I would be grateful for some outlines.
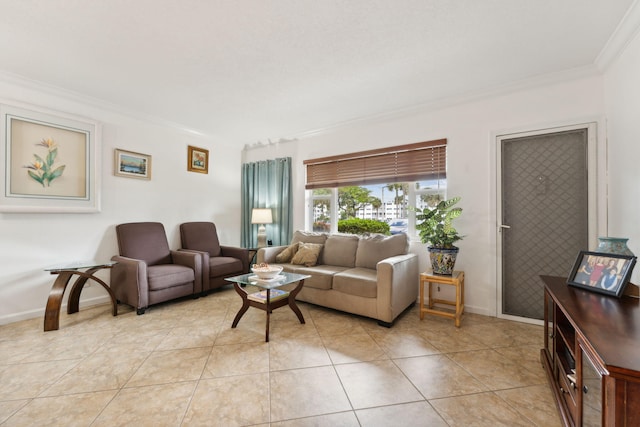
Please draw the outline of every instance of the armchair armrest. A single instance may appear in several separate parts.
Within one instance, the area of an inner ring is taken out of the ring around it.
[[[198,294],[202,292],[203,260],[202,254],[197,251],[175,250],[171,250],[172,261],[176,264],[185,266],[194,270],[194,294]],[[205,265],[209,266],[208,260]],[[204,252],[207,256],[208,259],[208,253]]]
[[[200,251],[187,249],[178,249],[178,252],[186,252],[190,253],[195,254],[200,257],[201,269],[201,284],[199,290],[194,289],[194,293],[198,292],[202,292],[203,289],[208,288],[210,270],[209,253],[204,251]]]
[[[419,259],[416,253],[408,253],[410,254],[396,256],[385,259],[379,262],[376,267],[377,273],[377,300],[379,319],[389,323],[406,308],[417,300],[419,288],[418,289],[419,277]]]
[[[243,268],[243,272],[249,272],[249,253],[248,249],[244,248],[228,246],[221,246],[221,252],[222,256],[230,257],[242,260]]]
[[[110,259],[117,262],[111,269],[110,282],[110,286],[114,292],[116,299],[138,308],[145,308],[149,305],[148,290],[147,265],[144,261],[117,255]]]
[[[260,264],[261,263],[276,263],[275,259],[278,254],[289,246],[268,246],[270,247],[259,248],[256,258],[256,263]]]

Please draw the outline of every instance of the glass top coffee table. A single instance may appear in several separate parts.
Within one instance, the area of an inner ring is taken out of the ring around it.
[[[250,273],[224,279],[233,283],[236,291],[242,299],[242,306],[236,315],[232,324],[232,328],[236,327],[242,317],[251,306],[266,311],[266,326],[265,341],[269,342],[269,331],[270,315],[272,311],[283,306],[288,305],[298,318],[301,324],[305,323],[304,318],[294,299],[304,285],[304,280],[312,276],[285,272],[281,272],[275,280],[258,280],[254,273]],[[277,288],[297,282],[297,286],[286,294]],[[242,287],[250,285],[260,288],[260,292],[249,293]]]

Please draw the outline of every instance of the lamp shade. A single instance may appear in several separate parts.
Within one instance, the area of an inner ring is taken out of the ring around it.
[[[273,222],[271,209],[259,208],[252,209],[252,213],[251,224],[270,224]]]

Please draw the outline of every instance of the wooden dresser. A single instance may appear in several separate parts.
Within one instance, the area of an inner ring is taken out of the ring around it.
[[[564,423],[568,426],[640,426],[640,299],[626,295],[620,298],[600,294],[567,285],[564,277],[541,276],[545,286],[545,330],[544,347],[541,351],[541,361],[546,371]],[[636,291],[637,286],[629,284]]]

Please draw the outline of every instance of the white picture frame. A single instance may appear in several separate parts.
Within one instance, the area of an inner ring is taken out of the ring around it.
[[[144,154],[116,148],[114,151],[114,175],[116,176],[147,180],[151,180],[152,155]]]
[[[100,145],[100,127],[98,122],[82,117],[28,105],[14,105],[2,102],[0,106],[0,162],[4,170],[0,177],[0,212],[22,212],[51,213],[62,212],[91,213],[100,211],[100,166],[98,161]]]

